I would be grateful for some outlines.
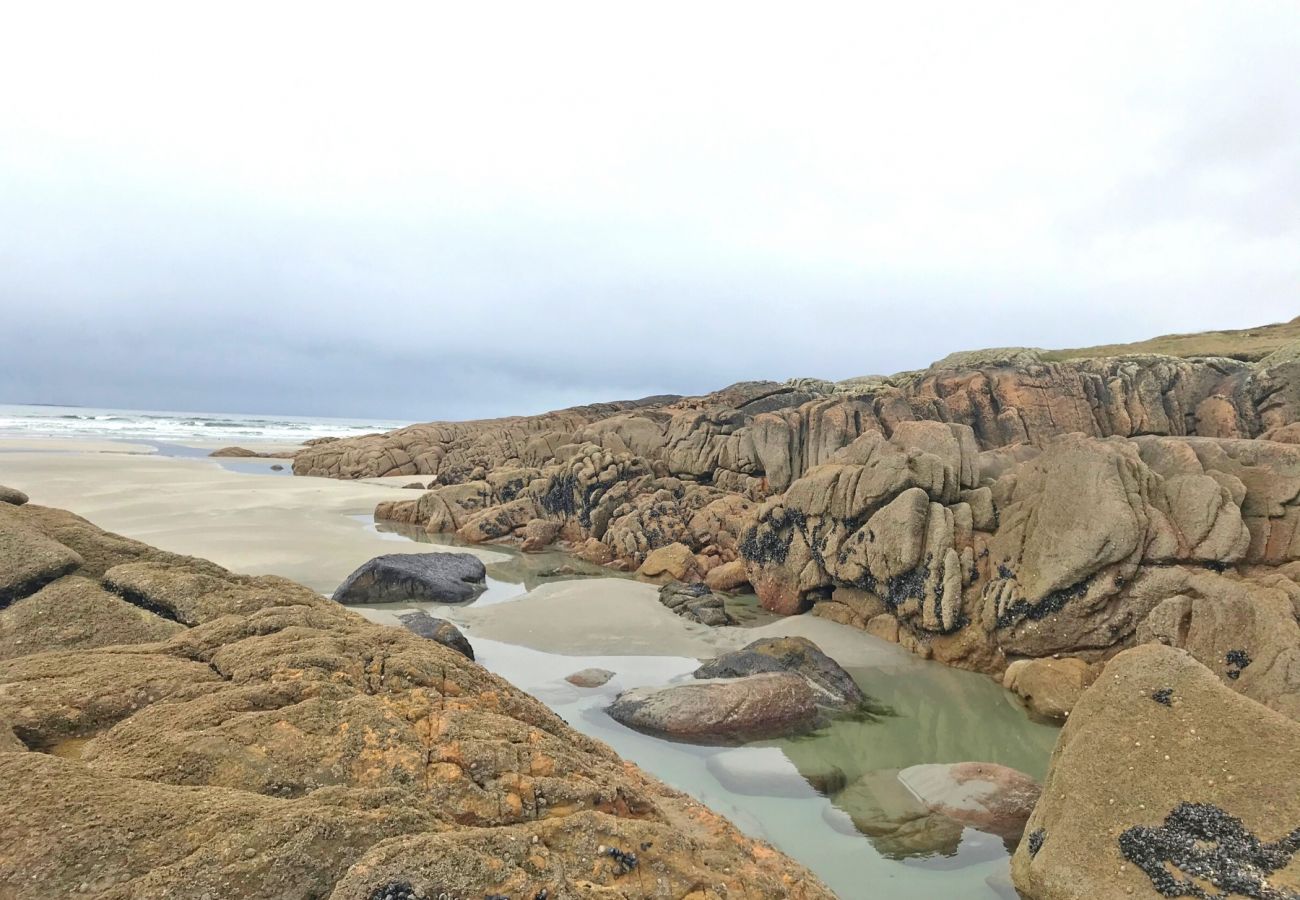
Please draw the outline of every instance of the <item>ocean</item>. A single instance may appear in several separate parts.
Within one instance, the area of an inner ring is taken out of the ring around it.
[[[0,404],[0,436],[87,438],[176,442],[197,441],[236,444],[240,441],[296,444],[317,437],[349,437],[401,428],[409,422],[343,418],[142,410],[108,409],[69,406]]]

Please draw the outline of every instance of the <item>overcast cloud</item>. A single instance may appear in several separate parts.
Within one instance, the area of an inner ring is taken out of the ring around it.
[[[916,368],[953,350],[996,345],[1075,346],[1290,319],[1300,310],[1300,6],[1292,2],[1198,3],[1160,3],[412,4],[12,4],[0,20],[0,401],[430,419],[486,416],[663,392],[698,393],[746,378],[843,377]]]

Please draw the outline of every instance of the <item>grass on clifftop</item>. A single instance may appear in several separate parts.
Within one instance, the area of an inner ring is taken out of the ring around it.
[[[1257,361],[1285,345],[1300,340],[1300,316],[1290,321],[1240,330],[1211,331],[1191,334],[1171,334],[1133,343],[1047,351],[1042,354],[1043,361],[1059,361],[1076,358],[1104,357],[1139,354],[1160,354],[1180,357],[1219,356],[1251,362]]]

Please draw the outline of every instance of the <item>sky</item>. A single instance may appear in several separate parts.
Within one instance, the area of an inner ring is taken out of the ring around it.
[[[431,420],[475,418],[662,393],[702,393],[742,379],[857,376],[920,368],[954,350],[991,346],[1073,347],[1288,320],[1300,313],[1300,19],[1296,2],[950,3],[557,3],[11,3],[0,25],[0,401]]]

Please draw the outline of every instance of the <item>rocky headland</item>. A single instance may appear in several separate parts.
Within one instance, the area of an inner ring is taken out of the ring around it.
[[[572,729],[545,706],[446,646],[415,631],[372,624],[332,600],[287,579],[236,575],[208,561],[168,553],[99,529],[73,514],[28,503],[16,490],[0,493],[0,796],[0,897],[207,898],[472,898],[661,897],[702,899],[728,896],[820,898],[833,896],[801,867]]]

